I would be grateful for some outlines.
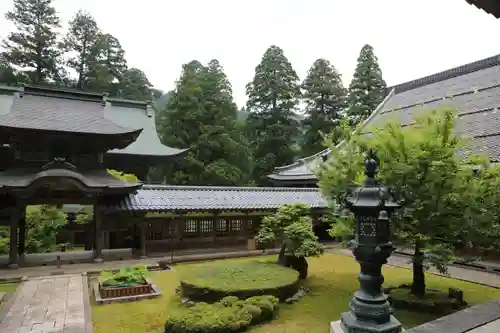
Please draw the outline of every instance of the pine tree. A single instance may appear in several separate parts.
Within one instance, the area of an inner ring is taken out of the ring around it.
[[[18,78],[16,72],[12,66],[7,62],[7,60],[6,62],[0,54],[0,84],[7,85],[16,85],[18,81]]]
[[[322,134],[332,134],[336,129],[345,112],[346,106],[347,91],[343,85],[340,75],[335,68],[328,60],[322,59],[317,59],[310,69],[307,76],[302,85],[303,93],[303,99],[306,105],[306,118],[303,122],[304,134],[301,144],[301,152],[303,156],[308,156],[317,153],[323,149],[323,138]]]
[[[166,172],[168,182],[178,184],[209,185],[243,185],[248,181],[249,153],[244,141],[236,129],[236,115],[237,109],[232,97],[232,91],[231,86],[222,68],[216,60],[212,60],[206,67],[197,61],[193,61],[183,66],[183,72],[169,101],[166,109],[161,112],[164,124],[160,130],[164,142],[169,145],[190,148],[187,158],[181,163],[174,164]]]
[[[285,56],[282,49],[273,45],[266,50],[259,65],[255,68],[255,75],[252,81],[247,85],[246,90],[248,98],[246,110],[250,112],[246,128],[253,152],[253,157],[255,164],[253,175],[254,180],[259,184],[266,184],[268,175],[275,167],[292,163],[296,154],[294,148],[296,137],[298,133],[298,123],[294,118],[294,112],[301,94],[298,76]]]
[[[57,43],[57,34],[56,29],[60,27],[59,19],[55,9],[52,5],[52,0],[14,0],[14,8],[5,15],[6,19],[13,22],[16,27],[17,31],[11,32],[3,42],[3,58],[12,66],[19,68],[26,76],[30,83],[37,84],[46,83],[52,81],[60,68],[59,64],[60,60],[60,53]]]
[[[361,50],[360,54],[357,60],[357,66],[355,70],[354,75],[349,87],[348,104],[349,102],[348,115],[351,123],[355,125],[359,123],[370,115],[383,100],[385,96],[387,86],[382,76],[382,72],[378,64],[378,60],[374,53],[373,48],[369,45],[365,45]]]
[[[63,47],[64,51],[74,55],[67,60],[67,66],[75,70],[77,75],[76,89],[83,89],[86,84],[89,70],[89,63],[91,60],[91,53],[100,37],[100,31],[95,20],[91,14],[80,10],[69,23],[69,30],[66,35],[63,42]]]
[[[124,73],[127,69],[127,65],[125,57],[125,52],[117,38],[110,34],[104,34],[99,36],[90,53],[88,65],[88,86],[91,90],[108,93],[112,96],[118,95],[119,83]]]
[[[118,90],[117,95],[121,98],[135,100],[151,100],[153,92],[153,87],[149,80],[144,72],[136,68],[130,68],[122,73],[118,86]]]

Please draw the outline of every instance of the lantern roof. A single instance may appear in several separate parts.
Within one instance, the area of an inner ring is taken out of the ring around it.
[[[390,212],[396,209],[400,206],[394,199],[393,196],[387,187],[383,185],[375,178],[378,171],[378,160],[374,152],[371,148],[368,152],[365,164],[365,172],[366,178],[363,183],[352,190],[346,199],[346,206],[351,210],[355,211],[361,209],[367,209],[372,210],[378,208],[378,210],[385,210]]]

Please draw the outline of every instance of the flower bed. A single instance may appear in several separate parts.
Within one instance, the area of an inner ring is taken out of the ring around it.
[[[100,274],[99,281],[94,285],[94,290],[96,302],[100,304],[106,303],[137,300],[143,298],[149,298],[159,296],[160,293],[156,286],[148,279],[149,273],[145,265],[138,265],[134,267],[123,268],[116,272],[105,271]]]

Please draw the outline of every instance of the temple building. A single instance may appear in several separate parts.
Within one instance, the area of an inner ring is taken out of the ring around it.
[[[86,245],[82,255],[88,260],[99,262],[105,259],[107,249],[125,249],[142,257],[152,253],[164,254],[168,251],[197,248],[248,247],[263,216],[273,212],[286,203],[302,203],[310,205],[313,222],[318,225],[320,215],[328,205],[317,189],[173,186],[147,185],[122,181],[110,175],[107,168],[139,174],[139,179],[145,179],[150,165],[168,163],[169,159],[181,155],[185,150],[165,146],[160,142],[156,133],[153,111],[147,103],[115,99],[102,94],[50,87],[25,85],[17,88],[0,86],[0,149],[3,157],[0,163],[0,224],[10,228],[9,255],[0,257],[0,265],[8,265],[14,268],[20,265],[41,263],[32,258],[41,255],[44,263],[54,261],[55,254],[26,254],[26,207],[30,205],[50,204],[61,205],[71,204],[93,206],[92,222],[83,224],[71,221],[64,231],[72,243]]]
[[[388,88],[388,95],[361,126],[361,131],[372,126],[381,127],[388,122],[397,119],[403,125],[410,125],[413,121],[412,117],[427,110],[443,106],[453,107],[458,110],[458,118],[456,128],[456,132],[472,139],[471,152],[487,155],[493,161],[500,161],[500,54],[491,57]],[[330,150],[326,149],[316,154],[300,159],[292,164],[276,168],[269,178],[276,186],[289,186],[293,187],[304,186],[310,187],[318,185],[315,171],[318,165],[330,157]]]

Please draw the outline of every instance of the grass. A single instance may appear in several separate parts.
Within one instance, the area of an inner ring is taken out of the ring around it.
[[[353,293],[359,286],[356,276],[359,270],[359,265],[350,257],[325,253],[322,257],[309,259],[309,275],[306,284],[312,288],[312,292],[294,305],[282,305],[279,318],[265,325],[253,328],[248,332],[255,333],[324,333],[328,331],[330,321],[338,319],[341,313],[348,310],[348,305]],[[166,314],[174,307],[178,306],[178,300],[173,291],[179,284],[179,275],[187,272],[194,267],[213,265],[213,262],[182,264],[174,266],[177,271],[154,273],[153,279],[163,293],[163,297],[136,302],[99,305],[92,304],[92,316],[95,333],[106,333],[110,332],[127,333],[163,333],[163,326]],[[445,291],[450,287],[461,288],[464,292],[464,298],[471,305],[483,302],[500,297],[500,290],[476,284],[428,274],[427,279],[427,286]],[[384,266],[385,285],[399,285],[411,281],[411,270]],[[403,324],[405,328],[410,328],[435,319],[433,315],[412,313],[405,311],[398,311],[394,314]],[[261,258],[230,259],[222,262],[230,264],[237,262],[261,261],[267,259]]]
[[[298,278],[298,272],[292,269],[283,267],[269,262],[264,262],[253,260],[243,262],[239,261],[213,263],[210,265],[188,265],[182,271],[181,278],[183,282],[199,287],[208,288],[212,290],[229,291],[235,291],[263,289],[269,289],[294,284]]]
[[[0,283],[0,292],[9,293],[14,292],[16,289],[18,285],[17,283]]]
[[[6,293],[8,297],[8,294],[15,292],[16,288],[18,287],[18,283],[0,283],[0,293]],[[6,300],[4,297],[3,302],[1,299],[0,302],[0,309],[2,308],[3,304]]]

